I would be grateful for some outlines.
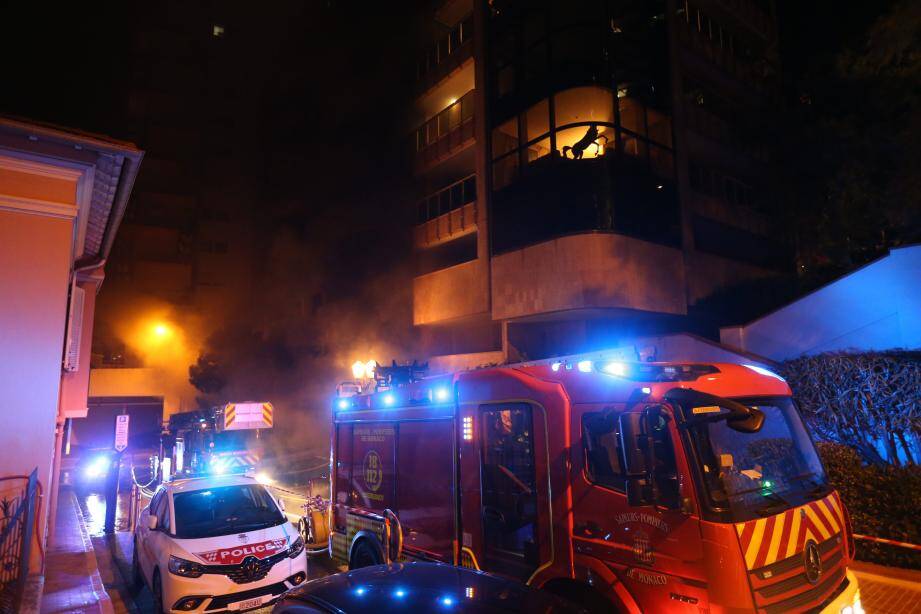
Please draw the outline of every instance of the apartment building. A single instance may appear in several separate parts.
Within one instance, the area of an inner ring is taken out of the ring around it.
[[[771,109],[779,102],[775,18],[770,0],[660,1],[585,0],[566,2],[447,0],[428,4],[424,10],[413,121],[415,199],[413,317],[428,356],[465,356],[468,364],[543,357],[616,345],[633,336],[686,330],[689,312],[699,302],[743,282],[787,270],[791,259],[776,222],[776,175],[770,155]]]

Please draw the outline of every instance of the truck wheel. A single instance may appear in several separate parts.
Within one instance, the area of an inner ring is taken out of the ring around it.
[[[384,562],[375,548],[369,543],[367,539],[362,539],[354,545],[351,554],[349,564],[349,570],[380,564]]]

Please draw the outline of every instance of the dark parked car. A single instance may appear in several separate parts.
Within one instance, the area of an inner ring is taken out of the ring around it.
[[[287,593],[275,606],[273,614],[343,613],[348,614],[385,614],[389,612],[412,612],[416,614],[435,612],[498,613],[514,612],[566,614],[584,612],[577,607],[549,593],[511,580],[477,571],[442,564],[413,562],[365,567],[311,581]]]

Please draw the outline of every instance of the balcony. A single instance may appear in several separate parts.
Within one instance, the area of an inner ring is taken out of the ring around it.
[[[417,73],[416,96],[420,95],[428,91],[459,69],[469,60],[473,57],[473,24],[472,15],[468,15],[465,19],[455,25],[450,32],[439,40],[427,50],[417,66]]]
[[[492,316],[494,320],[546,317],[562,312],[632,310],[681,315],[686,313],[685,296],[685,276],[681,250],[611,233],[584,233],[562,237],[492,257]]]
[[[678,26],[678,38],[682,47],[692,52],[696,58],[717,67],[734,81],[745,84],[751,91],[762,97],[767,96],[772,100],[777,97],[777,70],[769,59],[757,56],[754,51],[742,48],[735,38],[728,35],[723,36],[721,27],[710,25],[704,29],[699,21],[690,21],[683,27]]]
[[[414,243],[417,248],[430,247],[456,238],[476,230],[477,215],[476,194],[476,176],[472,175],[438,191],[417,203],[418,223],[414,230]]]
[[[474,106],[474,90],[471,90],[430,119],[416,130],[415,140],[416,157],[413,169],[418,173],[452,156],[473,144],[475,135]]]

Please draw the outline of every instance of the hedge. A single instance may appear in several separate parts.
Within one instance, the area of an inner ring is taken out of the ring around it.
[[[817,446],[831,482],[838,491],[849,511],[855,533],[917,544],[921,544],[921,468],[917,465],[900,466],[886,465],[867,465],[853,448],[835,443],[819,442]],[[856,557],[860,560],[887,565],[921,569],[921,553],[898,547],[878,544],[858,539]]]

